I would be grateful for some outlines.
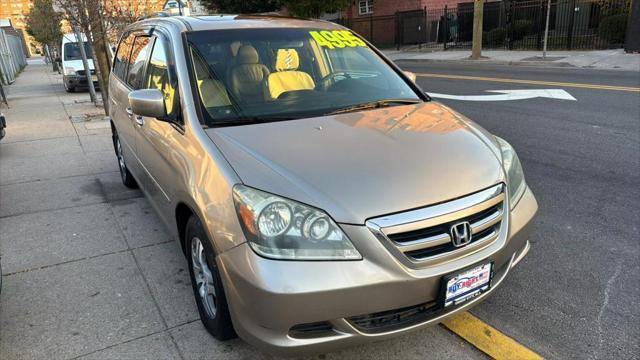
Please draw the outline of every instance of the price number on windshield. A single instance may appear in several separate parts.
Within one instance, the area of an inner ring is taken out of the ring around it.
[[[367,47],[366,43],[351,32],[347,30],[334,30],[332,31],[324,30],[322,31],[310,31],[311,36],[320,46],[329,48],[330,49],[350,47]]]

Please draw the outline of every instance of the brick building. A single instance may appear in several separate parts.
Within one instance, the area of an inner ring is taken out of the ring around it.
[[[444,27],[449,27],[452,22],[444,21],[445,5],[447,8],[447,19],[451,19],[460,7],[466,13],[473,8],[473,0],[353,0],[349,6],[342,14],[341,22],[380,47],[388,47],[400,44],[409,44],[442,42]],[[447,32],[448,38],[458,30],[454,28]],[[485,0],[485,2],[492,2],[501,0]]]
[[[473,0],[354,0],[345,13],[347,18],[357,18],[373,16],[382,16],[395,15],[396,12],[410,11],[418,9],[429,8],[442,8],[446,5],[450,7],[454,7],[460,2],[468,2]]]
[[[33,5],[33,0],[0,0],[0,19],[10,19],[12,27],[21,33],[21,37],[24,38],[27,43],[27,55],[30,56],[35,53],[35,49],[39,46],[26,32],[26,17]]]

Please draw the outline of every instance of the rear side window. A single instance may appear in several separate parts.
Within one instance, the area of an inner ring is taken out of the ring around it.
[[[133,34],[129,34],[122,40],[119,46],[114,60],[114,64],[113,71],[116,76],[123,80],[125,79],[126,74],[127,70],[127,66],[129,62],[129,57],[133,44],[134,38],[135,38]]]
[[[140,89],[143,84],[144,71],[145,65],[152,43],[150,37],[145,36],[143,37],[136,37],[134,43],[131,53],[129,67],[126,82],[134,89]]]

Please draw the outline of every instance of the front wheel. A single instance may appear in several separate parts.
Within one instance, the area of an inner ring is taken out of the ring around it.
[[[202,323],[208,331],[218,340],[228,340],[236,337],[229,311],[221,279],[216,262],[214,252],[199,219],[192,216],[188,221],[185,234],[186,240],[187,256],[193,291]]]
[[[75,88],[68,85],[66,81],[63,80],[63,85],[66,92],[71,93],[75,92]]]

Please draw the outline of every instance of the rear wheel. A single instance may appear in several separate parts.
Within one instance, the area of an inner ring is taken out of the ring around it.
[[[188,221],[185,232],[187,255],[192,286],[201,320],[206,329],[218,340],[228,340],[236,337],[229,311],[221,279],[215,259],[215,254],[200,222],[196,217],[192,216]]]
[[[113,134],[112,135],[114,146],[115,152],[117,157],[119,169],[122,181],[125,186],[133,189],[139,187],[136,181],[128,169],[125,160],[122,149],[122,145],[116,131],[112,129]]]

